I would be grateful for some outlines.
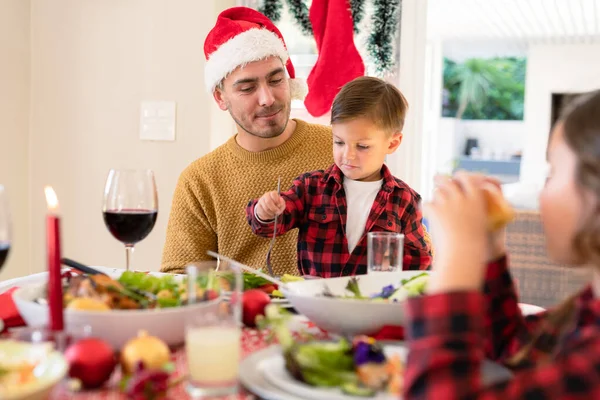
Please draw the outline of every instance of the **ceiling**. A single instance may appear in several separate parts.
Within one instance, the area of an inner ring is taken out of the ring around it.
[[[517,54],[525,53],[529,44],[600,43],[600,0],[428,0],[428,38],[432,40],[442,40],[445,44],[445,51],[460,53],[465,51],[474,52],[484,52],[492,48],[498,53]]]

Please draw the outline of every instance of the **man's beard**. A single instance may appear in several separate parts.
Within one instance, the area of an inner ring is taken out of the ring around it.
[[[229,106],[228,110],[232,118],[236,123],[239,126],[246,132],[251,135],[259,138],[268,139],[280,136],[285,130],[289,121],[290,112],[290,108],[284,106],[278,111],[281,113],[286,113],[283,125],[279,126],[277,120],[269,121],[269,126],[262,131],[258,131],[252,128],[251,124],[248,121],[244,122],[236,117]],[[278,107],[274,107],[261,112],[259,115],[269,115],[276,111]]]

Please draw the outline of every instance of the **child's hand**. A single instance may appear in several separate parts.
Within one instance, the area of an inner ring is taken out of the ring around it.
[[[265,221],[269,221],[273,220],[280,214],[285,210],[285,201],[276,191],[272,191],[264,194],[258,201],[255,207],[255,211],[256,215],[260,220]]]
[[[429,292],[445,292],[457,290],[476,290],[481,289],[488,250],[487,213],[483,187],[486,181],[486,177],[459,172],[454,178],[438,178],[436,182],[438,186],[433,201],[425,206],[425,211],[431,223],[431,231],[436,253],[434,264],[435,271],[429,285]]]

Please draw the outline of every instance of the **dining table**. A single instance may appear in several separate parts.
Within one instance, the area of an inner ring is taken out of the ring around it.
[[[91,390],[76,390],[67,378],[56,386],[50,395],[49,400],[108,400],[127,399],[126,394],[119,388],[122,375],[118,366],[108,382],[102,388]],[[175,368],[170,380],[178,383],[170,388],[165,399],[191,399],[186,390],[187,365],[185,347],[182,345],[171,349],[171,360]],[[243,327],[241,337],[241,351],[242,360],[254,353],[277,344],[276,340],[272,338],[268,330],[260,330],[255,328]],[[318,328],[305,317],[296,313],[291,319],[288,325],[293,335],[297,338],[303,335],[309,334],[319,339],[327,339],[331,337],[328,333]],[[13,288],[46,280],[47,276],[46,271],[0,282],[0,295]],[[256,399],[260,398],[245,388],[240,384],[238,394],[222,397],[211,397],[211,399]],[[2,336],[11,337],[11,328]]]
[[[91,390],[74,390],[68,379],[64,379],[60,384],[55,387],[50,395],[49,400],[107,400],[128,399],[119,386],[122,376],[118,366],[108,382],[102,388]],[[187,375],[188,374],[185,347],[181,345],[171,349],[171,361],[175,368],[170,380],[178,383],[170,388],[165,399],[186,399],[191,398],[186,391]],[[268,330],[260,330],[255,328],[243,327],[241,337],[241,366],[245,359],[271,346],[277,346],[276,341]],[[322,340],[332,339],[337,337],[322,330],[304,316],[296,313],[290,319],[288,326],[294,337],[298,339],[308,334],[317,339]],[[0,282],[0,296],[13,288],[37,282],[47,280],[47,273],[43,272]],[[221,399],[256,399],[261,398],[244,387],[240,382],[238,393]],[[398,334],[403,336],[403,331],[399,334],[395,326],[393,332],[379,332],[377,339],[386,339],[399,340]],[[524,315],[536,313],[544,310],[540,307],[526,304],[519,304]],[[10,337],[11,328],[2,335]],[[14,327],[13,331],[20,327]]]

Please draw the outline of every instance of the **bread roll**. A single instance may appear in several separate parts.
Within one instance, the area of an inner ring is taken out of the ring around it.
[[[70,302],[67,307],[69,309],[85,311],[109,311],[110,309],[104,302],[91,298],[83,297],[79,297],[81,298],[76,298]]]
[[[515,216],[515,213],[513,209],[503,196],[501,190],[495,185],[489,184],[484,189],[484,193],[487,205],[488,225],[488,229],[491,231],[495,231],[501,229],[513,220]]]

